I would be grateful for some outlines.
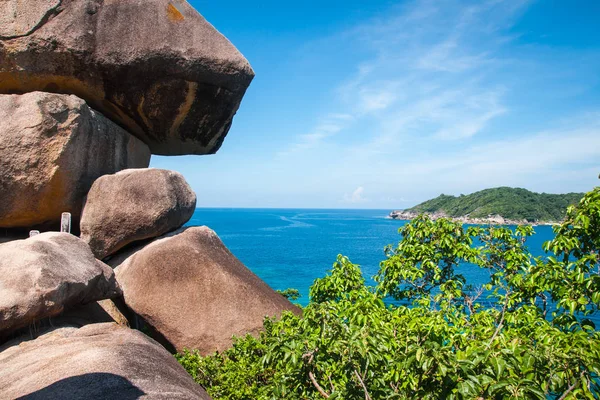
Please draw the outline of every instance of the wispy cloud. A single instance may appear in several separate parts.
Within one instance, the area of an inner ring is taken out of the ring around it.
[[[389,143],[414,134],[417,124],[420,136],[428,136],[436,140],[464,140],[479,134],[485,130],[489,123],[510,110],[503,97],[506,90],[493,76],[504,62],[500,51],[513,38],[503,30],[510,26],[529,1],[497,0],[470,2],[447,0],[417,0],[396,8],[388,15],[368,22],[332,39],[341,41],[352,48],[359,47],[372,55],[356,66],[356,72],[352,78],[338,86],[338,107],[344,115],[353,115],[349,120],[330,122],[330,114],[310,132],[299,137],[283,154],[311,149],[332,135],[359,128],[361,123],[369,123],[370,133],[360,148],[369,148],[376,152],[389,149]],[[335,132],[323,131],[323,124],[335,126]]]
[[[324,140],[335,135],[351,123],[354,118],[352,115],[340,113],[332,113],[325,116],[320,123],[318,123],[310,133],[303,134],[298,136],[295,142],[286,149],[278,153],[278,156],[288,156],[299,151],[312,149],[318,145]]]
[[[509,107],[504,101],[505,88],[494,76],[504,63],[500,50],[512,39],[501,30],[510,24],[527,3],[496,0],[474,3],[437,1],[417,1],[401,9],[397,16],[360,27],[358,32],[365,37],[366,44],[374,49],[375,57],[360,65],[354,78],[339,88],[346,105],[361,117],[378,111],[379,134],[374,136],[369,146],[387,145],[391,140],[414,134],[414,124],[419,126],[420,134],[436,139],[457,140],[470,138],[484,131],[491,121],[509,111]]]
[[[390,183],[397,193],[411,192],[413,204],[444,192],[448,194],[466,193],[489,187],[502,186],[526,187],[532,190],[554,192],[589,190],[597,179],[600,169],[600,118],[586,118],[580,115],[579,122],[574,119],[553,130],[529,133],[525,132],[508,139],[499,138],[480,144],[470,144],[462,148],[433,153],[421,152],[404,154],[400,160],[385,159],[385,169],[365,161],[359,165],[364,175],[361,179],[373,178],[369,183],[375,192],[379,190],[389,194]]]
[[[516,94],[523,90],[522,85],[544,73],[554,78],[564,68],[548,66],[548,49],[543,49],[544,56],[537,57],[535,47],[530,46],[521,59],[515,59],[514,52],[519,35],[510,29],[533,1],[501,0],[474,1],[452,0],[415,0],[395,8],[386,15],[361,25],[330,40],[343,41],[352,48],[361,48],[369,55],[356,65],[354,75],[336,87],[337,110],[353,117],[335,124],[335,133],[324,133],[321,122],[311,134],[300,136],[291,149],[297,151],[316,147],[326,139],[338,146],[331,150],[346,155],[343,169],[367,179],[369,175],[393,180],[393,176],[420,176],[406,181],[411,183],[427,181],[429,187],[438,184],[438,176],[446,176],[445,180],[459,186],[464,178],[483,187],[504,181],[502,174],[517,174],[531,177],[542,172],[543,166],[570,163],[588,152],[599,153],[588,146],[581,152],[567,150],[591,142],[598,133],[595,123],[564,125],[563,130],[544,131],[548,125],[548,118],[541,118],[533,131],[524,132],[515,121],[527,107]],[[354,178],[344,178],[346,183]]]
[[[487,63],[492,63],[493,59],[487,59],[488,53],[484,52],[479,54],[460,54],[459,40],[455,38],[449,38],[433,47],[419,58],[415,66],[417,69],[421,69],[427,71],[434,71],[452,73],[458,73],[477,68]]]

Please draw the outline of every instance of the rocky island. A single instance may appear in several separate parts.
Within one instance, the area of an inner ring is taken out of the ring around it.
[[[388,216],[393,219],[404,220],[410,220],[421,214],[428,214],[432,219],[445,218],[450,218],[466,224],[520,225],[525,224],[536,225],[553,224],[563,220],[568,206],[576,203],[583,197],[583,193],[552,194],[532,192],[521,188],[499,187],[479,191],[468,195],[452,196],[443,194],[433,199],[426,201],[406,210],[392,211]]]

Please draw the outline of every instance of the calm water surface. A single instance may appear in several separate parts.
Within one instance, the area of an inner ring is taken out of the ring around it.
[[[397,244],[399,238],[398,229],[407,222],[385,219],[390,210],[327,210],[305,209],[231,209],[199,208],[189,222],[188,226],[207,225],[217,233],[233,254],[274,289],[297,288],[302,296],[297,302],[305,306],[308,301],[308,288],[316,278],[323,277],[331,267],[338,254],[348,256],[353,263],[361,265],[365,278],[376,274],[380,261],[385,258],[383,248],[388,244]],[[543,255],[542,243],[553,238],[552,228],[548,226],[537,226],[536,235],[528,240],[529,250],[535,255]],[[463,272],[470,283],[477,284],[485,283],[489,273],[478,268],[466,268]]]

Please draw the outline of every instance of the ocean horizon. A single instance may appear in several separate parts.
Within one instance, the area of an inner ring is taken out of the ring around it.
[[[386,218],[391,210],[379,209],[285,208],[258,208],[202,207],[197,209],[186,226],[196,226],[205,225],[214,230],[233,254],[276,291],[291,288],[299,290],[301,296],[296,302],[304,306],[309,302],[308,291],[315,279],[323,277],[331,268],[338,254],[346,255],[354,263],[360,265],[367,282],[374,283],[370,278],[378,272],[380,262],[385,259],[384,248],[388,244],[396,245],[401,238],[397,230],[408,222]],[[535,236],[528,239],[527,246],[534,256],[543,256],[542,243],[553,238],[552,226],[535,226]],[[489,276],[487,271],[475,267],[460,269],[470,283],[475,285],[484,284]]]

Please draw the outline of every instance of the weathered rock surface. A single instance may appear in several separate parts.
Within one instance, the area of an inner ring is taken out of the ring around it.
[[[116,282],[114,273],[110,267],[95,259],[87,244],[75,236],[66,233],[48,232],[27,239],[0,244],[0,336],[4,336],[14,330],[41,319],[59,314],[66,309],[77,305],[119,296],[121,291]]]
[[[46,18],[56,11],[61,2],[60,0],[36,0],[28,3],[27,7],[23,7],[23,1],[4,1],[0,2],[0,38],[14,38],[30,34],[34,30],[42,24]]]
[[[110,174],[126,168],[141,168],[149,166],[150,152],[146,145],[100,114],[88,107],[84,101],[74,96],[40,92],[33,92],[22,95],[0,95],[0,227],[29,227],[43,224],[56,223],[56,230],[62,212],[71,212],[76,220],[81,212],[84,198],[95,179],[105,174]]]
[[[101,259],[132,242],[156,237],[180,227],[190,219],[194,212],[196,204],[196,195],[181,174],[173,171],[149,168],[125,170],[112,175],[106,175],[95,181],[88,194],[81,220],[81,238],[88,243],[96,256]]]
[[[285,310],[299,312],[298,308],[273,290],[232,255],[213,231],[206,227],[190,227],[167,235],[152,242],[123,261],[116,269],[117,279],[122,287],[126,304],[156,330],[176,349],[198,349],[203,355],[230,348],[232,335],[243,336],[248,333],[257,334],[261,329],[264,316],[278,316]]]
[[[87,325],[81,328],[66,327],[57,329],[32,340],[19,343],[13,342],[0,349],[0,378],[1,398],[54,399],[135,399],[141,398],[156,399],[210,399],[202,387],[196,384],[170,353],[142,333],[110,323]]]
[[[184,0],[61,0],[5,0],[0,3],[0,93],[24,93],[38,90],[76,95],[147,143],[154,154],[172,155],[215,153],[226,136],[242,98],[254,75],[248,62],[233,45]]]

